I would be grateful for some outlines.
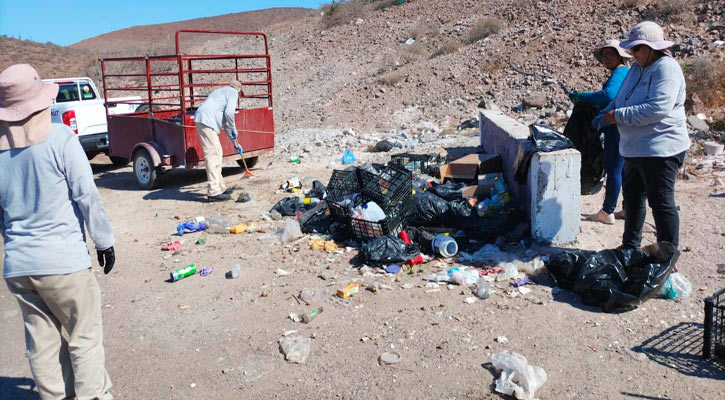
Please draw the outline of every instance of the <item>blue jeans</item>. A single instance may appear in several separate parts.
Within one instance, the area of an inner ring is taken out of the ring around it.
[[[614,213],[616,207],[622,184],[622,172],[624,163],[624,159],[619,152],[619,143],[620,137],[617,126],[613,124],[603,128],[604,136],[604,168],[606,172],[606,183],[605,196],[602,208],[606,213],[610,214]]]

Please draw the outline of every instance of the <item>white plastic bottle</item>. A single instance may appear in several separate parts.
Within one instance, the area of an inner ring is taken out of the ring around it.
[[[456,241],[451,237],[444,234],[439,234],[434,237],[431,243],[433,251],[439,254],[444,257],[451,257],[455,255],[458,251],[458,246]]]
[[[362,210],[361,215],[362,213],[362,219],[372,222],[377,222],[385,219],[386,215],[380,206],[376,202],[371,201],[366,204]]]

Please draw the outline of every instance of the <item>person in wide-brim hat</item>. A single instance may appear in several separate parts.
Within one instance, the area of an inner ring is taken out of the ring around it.
[[[86,155],[75,133],[67,125],[51,123],[51,108],[58,90],[58,85],[42,82],[36,70],[28,64],[16,64],[0,72],[0,198],[1,209],[0,228],[4,241],[3,279],[22,312],[28,361],[38,395],[42,399],[78,398],[107,400],[112,398],[110,391],[112,385],[105,368],[101,306],[101,292],[95,276],[86,238],[90,237],[94,242],[99,263],[107,275],[115,265],[114,237]]]
[[[622,241],[623,248],[640,248],[647,202],[651,208],[655,223],[658,242],[668,242],[677,247],[679,243],[679,215],[675,200],[675,185],[678,169],[683,165],[686,152],[690,146],[684,107],[686,95],[686,83],[680,66],[669,50],[674,43],[666,39],[663,29],[655,22],[645,21],[633,27],[627,39],[618,44],[632,53],[634,62],[616,98],[595,118],[594,123],[599,126],[617,125],[621,137],[619,150],[624,159],[622,191],[625,214],[625,226]]]
[[[629,72],[628,61],[632,56],[619,46],[619,41],[611,39],[594,49],[591,54],[610,72],[610,76],[604,84],[601,90],[595,91],[574,92],[570,93],[570,99],[576,104],[588,103],[594,106],[575,106],[574,112],[581,113],[591,113],[591,107],[595,107],[599,109],[606,107],[617,95],[622,83]],[[602,207],[598,212],[587,216],[588,219],[606,224],[615,224],[615,214],[620,215],[614,212],[620,195],[623,160],[619,154],[619,135],[616,125],[611,125],[598,132],[594,132],[598,138],[603,133],[604,140],[602,164],[606,173],[605,194]]]

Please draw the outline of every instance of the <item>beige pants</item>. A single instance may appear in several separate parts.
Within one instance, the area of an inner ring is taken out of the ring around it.
[[[196,123],[196,129],[201,141],[203,151],[206,164],[206,168],[208,183],[207,196],[216,196],[227,190],[223,180],[222,173],[222,149],[219,138],[219,134],[213,129],[201,123]]]
[[[112,399],[110,392],[111,382],[104,365],[105,361],[101,312],[101,292],[95,277],[89,268],[81,271],[64,275],[26,276],[6,279],[7,286],[18,302],[23,315],[27,353],[32,373],[41,399],[56,399],[75,398],[79,400],[100,399]]]

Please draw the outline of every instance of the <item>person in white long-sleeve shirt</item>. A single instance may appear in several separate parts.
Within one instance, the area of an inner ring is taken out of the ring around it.
[[[222,128],[232,141],[237,138],[237,131],[234,120],[234,115],[237,107],[239,95],[243,95],[242,84],[238,81],[233,81],[227,86],[221,87],[212,91],[197,110],[194,117],[197,132],[200,138],[204,155],[208,182],[207,197],[209,201],[223,201],[231,199],[232,190],[228,190],[224,183],[222,175],[222,159],[223,155],[219,135]]]
[[[18,64],[7,68],[0,75],[0,228],[4,241],[4,259],[3,278],[20,306],[24,320],[27,354],[34,380],[41,399],[111,399],[111,382],[106,371],[101,314],[101,292],[91,267],[91,259],[86,242],[86,225],[95,245],[99,262],[107,275],[115,265],[114,239],[103,203],[94,182],[89,162],[77,137],[68,126],[51,123],[50,108],[58,91],[58,85],[42,82],[36,71],[28,64]]]

